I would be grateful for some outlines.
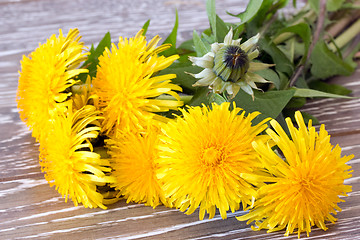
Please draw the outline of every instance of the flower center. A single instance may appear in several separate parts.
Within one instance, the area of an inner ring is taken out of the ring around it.
[[[297,185],[299,190],[299,193],[304,194],[309,194],[313,195],[314,193],[314,183],[312,178],[306,177],[299,177],[301,178],[296,178],[293,183]]]
[[[303,188],[308,188],[311,183],[312,182],[307,179],[303,178],[302,178],[298,180],[298,184]]]
[[[226,82],[229,81],[234,82],[234,83],[239,81],[244,77],[248,70],[249,66],[249,62],[247,54],[238,46],[234,45],[226,45],[219,49],[214,58],[214,63],[213,72],[221,79]]]
[[[223,152],[212,146],[203,151],[202,158],[202,163],[206,165],[207,166],[214,166],[218,165],[222,162],[223,158]]]

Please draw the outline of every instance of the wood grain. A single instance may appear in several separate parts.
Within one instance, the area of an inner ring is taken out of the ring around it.
[[[35,49],[39,42],[45,42],[48,37],[62,28],[66,31],[70,28],[78,27],[86,45],[97,43],[106,32],[110,31],[114,41],[120,36],[133,36],[147,19],[152,19],[148,34],[149,38],[159,33],[163,38],[171,31],[175,16],[175,7],[179,12],[180,20],[178,42],[187,39],[194,29],[200,30],[206,28],[208,24],[204,1],[167,0],[123,0],[119,1],[111,0],[100,1],[90,0],[0,0],[0,163],[0,239],[179,239],[284,239],[284,231],[268,234],[264,231],[254,232],[243,222],[238,221],[233,217],[244,213],[240,211],[229,215],[227,219],[222,221],[218,213],[214,219],[199,221],[197,212],[189,216],[178,211],[160,206],[155,209],[139,204],[126,204],[124,200],[109,206],[108,210],[75,207],[72,202],[65,203],[54,188],[50,188],[42,174],[38,162],[38,146],[24,124],[19,119],[15,99],[20,61],[23,54],[27,54]],[[328,99],[313,100],[306,105],[304,110],[318,117],[332,135],[332,143],[341,145],[344,154],[354,154],[355,158],[350,161],[354,171],[353,177],[346,182],[353,186],[353,191],[340,206],[344,210],[338,214],[339,221],[335,224],[326,224],[330,228],[325,232],[315,228],[311,233],[309,239],[360,239],[360,173],[360,100],[356,98],[348,100]],[[225,14],[226,10],[236,13],[244,9],[247,1],[226,0],[217,2],[218,14],[228,22],[237,20]],[[334,78],[331,82],[343,85],[353,90],[353,97],[360,97],[360,69],[353,76]],[[296,239],[296,235],[285,239]]]

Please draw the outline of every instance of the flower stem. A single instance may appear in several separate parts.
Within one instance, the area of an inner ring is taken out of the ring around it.
[[[351,11],[351,12],[346,15],[346,16],[341,18],[338,20],[333,24],[329,26],[327,30],[326,30],[329,35],[333,38],[337,37],[345,28],[360,17],[360,12],[358,11]],[[329,36],[325,36],[326,40],[328,40]]]
[[[342,48],[343,47],[353,39],[356,35],[360,33],[360,19],[359,19],[354,23],[346,30],[340,35],[335,39],[334,43],[330,43],[329,45],[329,49],[333,51],[335,51],[337,50],[336,45],[338,48]]]
[[[306,65],[306,63],[309,59],[311,55],[313,49],[315,45],[319,39],[320,35],[323,30],[325,20],[326,8],[326,0],[320,0],[319,5],[319,14],[316,26],[316,29],[313,35],[311,45],[310,45],[307,53],[307,57],[304,63],[299,66],[298,66],[290,80],[290,82],[289,86],[291,87],[295,85],[297,80],[299,77],[303,72]]]
[[[193,95],[178,95],[180,96],[180,100],[184,102],[184,105],[189,103],[190,101],[193,97]],[[162,95],[158,97],[155,99],[164,100],[176,100],[173,96],[167,95]]]

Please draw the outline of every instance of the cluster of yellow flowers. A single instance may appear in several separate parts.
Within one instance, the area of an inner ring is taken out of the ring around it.
[[[268,119],[255,123],[259,112],[248,113],[228,102],[217,105],[179,108],[183,105],[177,92],[182,88],[170,82],[175,74],[157,75],[156,73],[172,64],[179,56],[159,56],[169,45],[156,46],[161,38],[157,36],[148,43],[140,31],[134,38],[126,39],[120,37],[118,45],[113,44],[111,49],[106,49],[100,57],[96,76],[81,86],[75,77],[82,73],[87,73],[88,69],[78,68],[88,55],[76,29],[70,31],[65,38],[61,31],[58,37],[54,35],[27,57],[23,58],[19,81],[17,99],[20,117],[30,128],[34,137],[40,142],[40,164],[50,185],[55,187],[66,200],[70,198],[76,204],[81,203],[86,207],[102,207],[123,197],[129,202],[142,203],[154,207],[160,204],[177,208],[191,215],[199,207],[199,216],[202,220],[207,212],[212,219],[218,209],[222,218],[226,219],[228,211],[251,210],[247,214],[237,217],[241,220],[256,221],[256,230],[265,229],[272,231],[286,229],[286,236],[296,231],[309,233],[314,225],[326,230],[325,221],[335,222],[334,213],[341,210],[337,204],[343,200],[339,198],[351,191],[351,186],[344,185],[344,180],[350,177],[351,167],[346,164],[353,156],[341,157],[341,148],[330,144],[330,137],[322,125],[318,133],[310,122],[307,127],[299,111],[295,115],[298,128],[294,127],[290,119],[286,119],[290,134],[290,138],[276,121]],[[178,110],[182,113],[171,120],[157,113]],[[161,96],[170,94],[173,99]],[[267,128],[269,120],[273,129]]]

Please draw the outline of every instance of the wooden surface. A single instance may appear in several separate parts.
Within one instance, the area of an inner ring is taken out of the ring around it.
[[[178,211],[161,206],[154,209],[138,204],[127,204],[123,201],[109,206],[108,210],[74,207],[72,202],[65,203],[54,188],[50,188],[42,174],[38,162],[38,147],[25,125],[19,120],[15,99],[20,61],[23,54],[27,54],[35,49],[40,41],[44,43],[49,36],[62,28],[66,31],[70,28],[78,27],[86,45],[97,43],[106,32],[110,30],[114,42],[120,35],[131,37],[138,31],[147,19],[151,19],[148,37],[159,34],[165,38],[172,29],[176,7],[179,12],[180,21],[179,30],[179,42],[190,36],[193,29],[203,29],[208,26],[205,8],[205,1],[163,0],[120,0],[116,1],[78,0],[0,0],[0,221],[0,239],[183,239],[298,239],[295,235],[287,238],[283,237],[284,231],[268,234],[264,231],[254,232],[243,222],[237,221],[234,216],[242,213],[229,214],[228,220],[222,220],[218,214],[211,220],[198,221],[197,212],[189,216]],[[335,224],[326,224],[329,228],[327,232],[314,228],[309,239],[360,239],[360,186],[359,182],[360,160],[360,99],[344,100],[324,99],[313,101],[307,104],[304,110],[317,116],[332,136],[332,144],[339,144],[343,149],[343,154],[354,154],[355,158],[350,161],[354,171],[352,178],[345,182],[353,186],[353,192],[339,206],[344,210],[338,214],[339,221]],[[225,10],[236,13],[243,9],[247,1],[226,0],[217,2],[218,14],[228,20],[236,20],[226,15]],[[353,76],[336,78],[331,81],[353,89],[354,97],[360,97],[360,68]]]

